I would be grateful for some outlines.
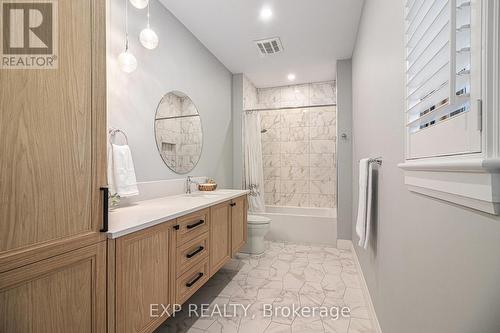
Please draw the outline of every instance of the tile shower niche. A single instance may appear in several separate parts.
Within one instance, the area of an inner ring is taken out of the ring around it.
[[[336,164],[335,160],[336,142],[336,106],[320,106],[288,109],[264,110],[260,111],[262,129],[266,131],[262,135],[262,149],[264,169],[265,189],[265,199],[267,205],[310,207],[335,208],[336,204]]]

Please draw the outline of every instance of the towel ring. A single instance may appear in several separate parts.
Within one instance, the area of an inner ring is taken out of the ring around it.
[[[125,139],[126,144],[128,145],[128,139],[127,135],[123,131],[119,129],[111,128],[108,132],[110,135],[110,142],[113,143],[114,143],[113,141],[117,133],[122,134]]]

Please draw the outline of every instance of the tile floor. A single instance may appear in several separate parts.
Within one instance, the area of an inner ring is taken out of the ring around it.
[[[280,332],[303,333],[328,332],[339,333],[375,333],[361,286],[360,279],[351,250],[340,250],[333,247],[270,242],[267,251],[259,256],[239,255],[214,276],[183,306],[183,310],[168,320],[158,329],[157,333],[175,333],[188,332],[193,333],[210,332],[239,333]],[[308,317],[278,314],[272,317],[264,316],[263,304],[272,304],[274,308],[295,306],[310,307],[350,307],[350,317],[341,317],[337,321],[327,316]],[[199,317],[188,316],[187,303],[198,304],[210,304],[208,314],[215,309],[223,310],[225,304],[227,313],[235,315]],[[242,308],[227,307],[228,304],[241,304],[249,307],[246,317]]]

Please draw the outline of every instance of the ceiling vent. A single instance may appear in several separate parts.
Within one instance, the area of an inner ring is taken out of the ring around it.
[[[272,38],[254,41],[257,46],[261,55],[272,55],[278,53],[283,52],[283,47],[281,41],[279,37],[276,37]]]

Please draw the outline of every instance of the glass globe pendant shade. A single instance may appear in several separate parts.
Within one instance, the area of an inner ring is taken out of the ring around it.
[[[126,73],[130,73],[136,70],[137,66],[137,61],[134,55],[127,50],[126,50],[119,55],[118,60],[119,67],[122,71]]]
[[[149,0],[130,0],[130,2],[135,8],[140,9],[145,9],[149,2]]]
[[[139,38],[142,45],[147,49],[151,50],[155,49],[158,45],[159,41],[159,39],[157,35],[153,30],[148,27],[141,31]]]

